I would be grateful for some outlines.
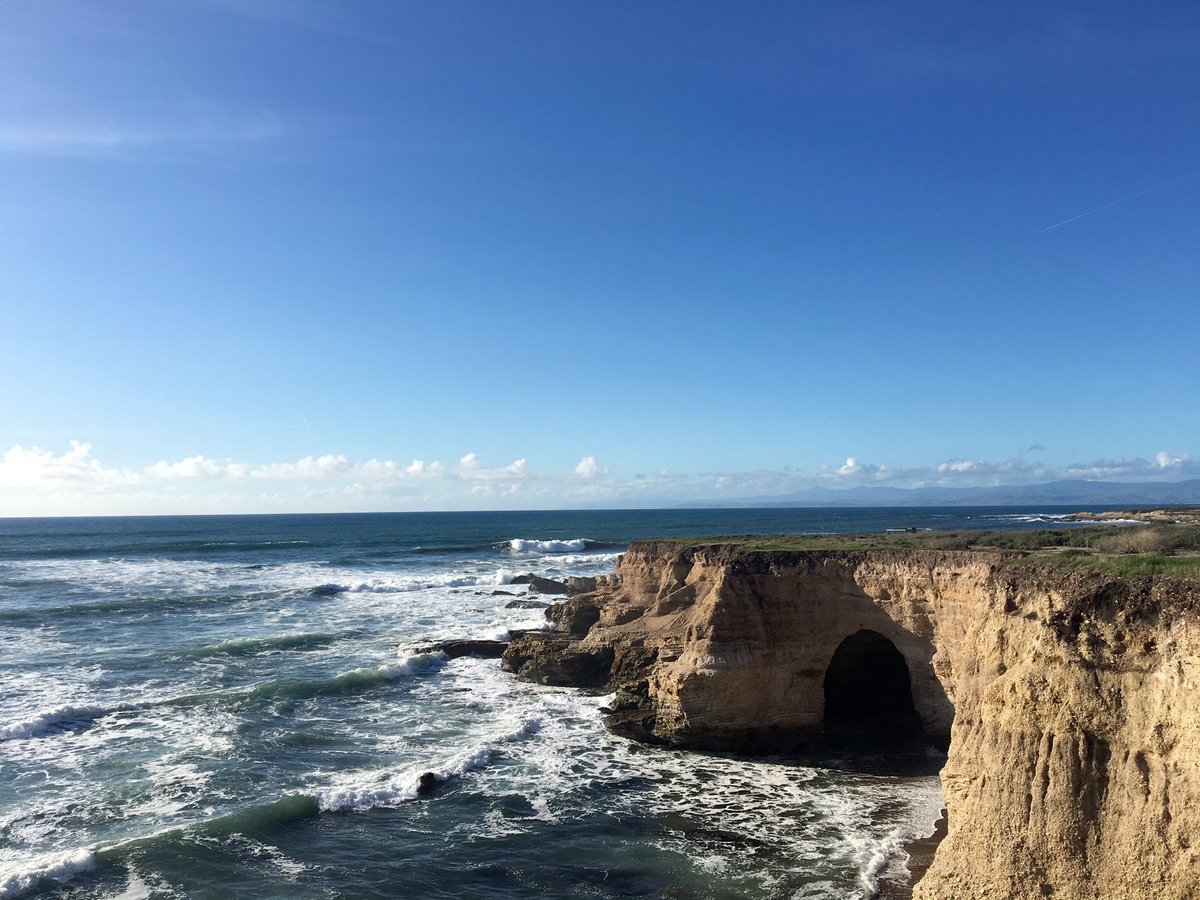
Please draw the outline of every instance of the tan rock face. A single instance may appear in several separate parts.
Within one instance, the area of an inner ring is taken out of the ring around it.
[[[676,544],[635,543],[619,563],[620,584],[573,600],[574,608],[556,616],[584,635],[570,652],[595,656],[617,698],[607,724],[620,734],[685,747],[754,750],[809,745],[826,732],[826,678],[831,677],[831,713],[897,651],[907,669],[915,718],[931,741],[950,747],[942,778],[948,812],[948,833],[913,897],[929,900],[1038,897],[1093,898],[1200,897],[1200,768],[1200,587],[1194,582],[1166,578],[1129,580],[1015,564],[998,554],[930,551],[746,552],[726,546],[681,548]],[[555,678],[562,667],[548,664],[540,677],[535,636],[504,664],[530,678]],[[887,704],[892,694],[881,690],[863,700]],[[836,686],[847,671],[851,688],[838,695]],[[844,641],[840,663],[829,668]]]

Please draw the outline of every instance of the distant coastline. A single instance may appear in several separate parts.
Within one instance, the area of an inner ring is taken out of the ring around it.
[[[1084,480],[1060,480],[1038,484],[988,487],[945,487],[935,486],[904,488],[884,486],[863,486],[851,488],[812,488],[785,496],[761,496],[721,500],[699,501],[680,504],[678,508],[767,508],[998,506],[1019,506],[1028,505],[1115,509],[1173,506],[1190,506],[1200,504],[1200,479],[1171,482],[1111,482]]]

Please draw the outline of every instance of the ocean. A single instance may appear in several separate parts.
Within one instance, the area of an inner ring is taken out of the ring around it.
[[[511,629],[543,626],[541,610],[506,607],[526,589],[510,581],[525,571],[554,578],[609,572],[631,539],[685,535],[881,531],[888,527],[1023,528],[1044,525],[1067,509],[706,510],[35,519],[0,519],[0,897],[475,897],[865,898],[906,875],[904,842],[930,832],[942,805],[937,775],[878,775],[785,760],[698,754],[639,745],[608,735],[600,722],[606,697],[518,682],[489,660],[419,652],[420,646],[450,638],[504,638]],[[429,771],[443,779],[436,792],[418,794],[418,778]]]

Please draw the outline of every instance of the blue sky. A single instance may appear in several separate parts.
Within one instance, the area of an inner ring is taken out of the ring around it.
[[[1019,483],[1063,476],[1171,480],[1199,475],[1200,118],[1200,11],[1194,4],[574,3],[56,2],[16,1],[0,6],[0,339],[0,514],[544,507],[786,494],[810,486]]]

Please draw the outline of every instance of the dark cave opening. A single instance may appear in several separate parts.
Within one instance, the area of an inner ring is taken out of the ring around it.
[[[877,632],[864,629],[846,638],[837,648],[828,666],[824,680],[824,731],[827,744],[846,749],[875,750],[895,749],[925,743],[920,721],[914,706],[909,671],[903,656],[892,641]]]

